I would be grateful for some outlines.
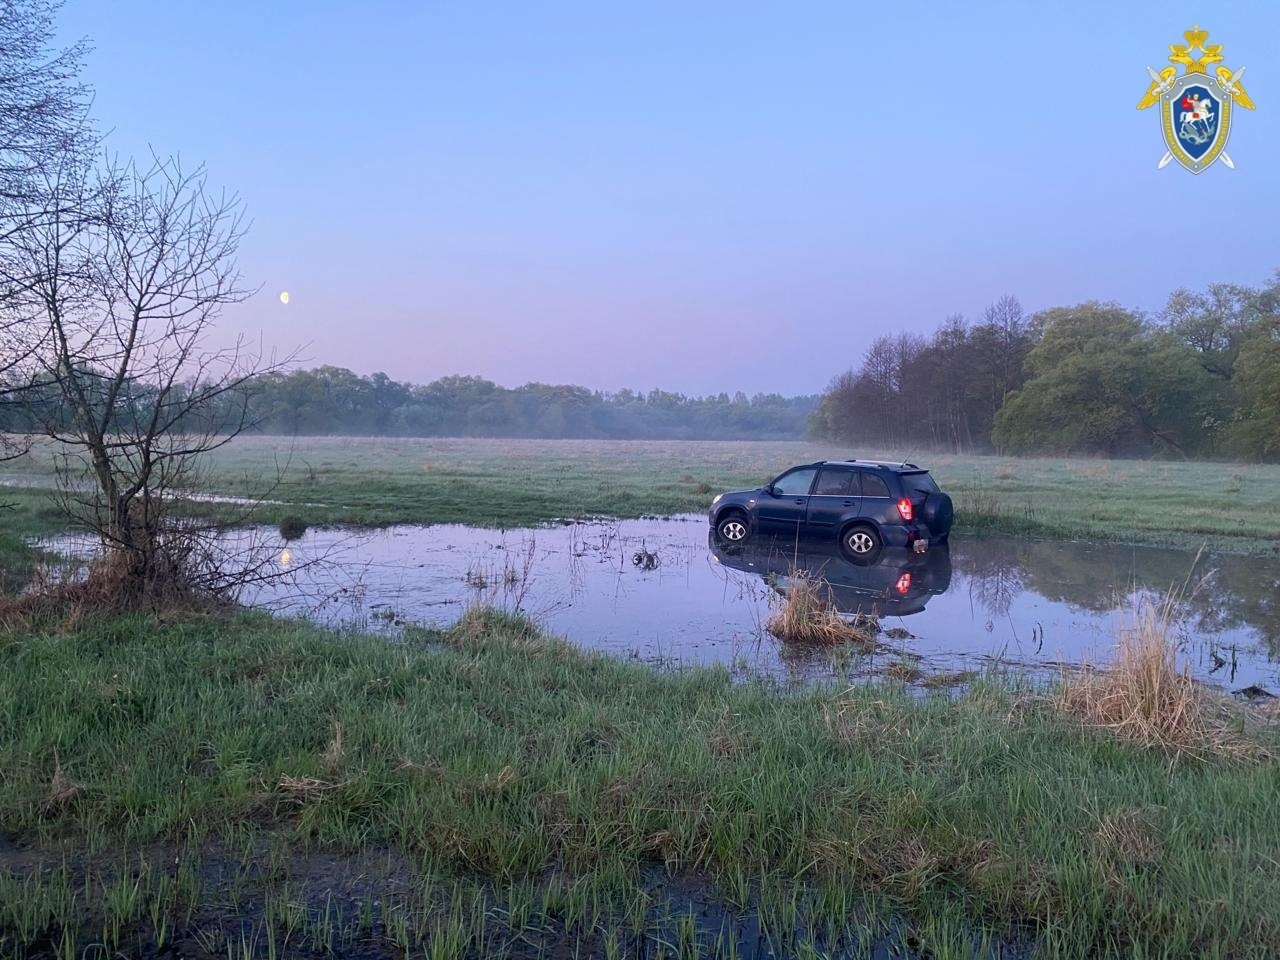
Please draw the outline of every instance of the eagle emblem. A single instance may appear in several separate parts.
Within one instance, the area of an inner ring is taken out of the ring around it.
[[[1193,173],[1200,173],[1219,158],[1228,168],[1234,168],[1234,162],[1225,150],[1231,127],[1233,105],[1250,110],[1256,108],[1241,82],[1245,67],[1234,71],[1223,65],[1222,44],[1208,44],[1209,33],[1197,25],[1183,34],[1185,44],[1170,44],[1170,62],[1174,64],[1159,71],[1146,67],[1152,81],[1136,108],[1140,110],[1159,105],[1161,128],[1167,151],[1158,163],[1160,169],[1174,159]],[[1178,65],[1185,71],[1178,76]]]

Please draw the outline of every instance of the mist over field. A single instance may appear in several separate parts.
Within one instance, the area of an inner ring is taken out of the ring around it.
[[[531,383],[511,389],[476,376],[448,376],[427,384],[395,381],[381,372],[366,377],[337,366],[301,369],[296,363],[248,376],[221,403],[225,420],[255,434],[676,439],[820,439],[876,450],[903,448],[953,453],[1070,454],[1187,459],[1277,460],[1280,451],[1280,279],[1258,288],[1214,282],[1203,291],[1177,289],[1159,314],[1149,317],[1113,304],[1090,302],[1027,315],[1015,296],[1000,297],[975,322],[953,315],[930,336],[876,334],[853,366],[831,378],[820,393],[820,371],[814,370],[815,393],[792,397],[739,391],[698,397],[658,390],[592,391],[580,386]],[[0,403],[0,429],[21,434],[38,428],[37,407]],[[149,411],[155,390],[140,378],[124,395],[141,418]],[[9,375],[10,394],[20,381]]]

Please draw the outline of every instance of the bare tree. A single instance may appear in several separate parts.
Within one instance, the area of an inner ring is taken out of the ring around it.
[[[6,201],[16,200],[25,204],[39,188],[38,174],[84,145],[88,131],[86,125],[88,90],[78,79],[81,62],[88,49],[85,40],[60,50],[53,49],[54,15],[61,4],[44,0],[0,0],[0,198]]]
[[[0,426],[4,410],[17,402],[22,383],[14,381],[15,371],[29,358],[37,343],[31,332],[37,325],[25,297],[32,279],[25,259],[15,254],[25,241],[25,234],[43,224],[56,212],[56,201],[44,188],[62,165],[77,162],[89,153],[94,138],[87,120],[88,90],[77,78],[87,46],[83,41],[61,50],[53,48],[53,17],[60,4],[46,0],[0,0]],[[25,448],[0,432],[0,460],[19,455]]]
[[[31,354],[23,364],[25,406],[39,433],[55,444],[64,505],[73,520],[99,534],[113,562],[109,568],[126,597],[153,597],[157,588],[210,588],[233,581],[236,573],[213,563],[213,549],[195,524],[176,517],[174,503],[195,487],[202,457],[233,439],[249,425],[249,391],[253,377],[276,366],[238,339],[223,348],[209,344],[211,328],[222,310],[249,297],[235,262],[245,223],[239,197],[208,190],[204,169],[186,170],[176,159],[157,159],[150,167],[66,165],[46,183],[57,213],[20,236],[17,253],[31,279],[19,303],[37,321]]]
[[[1031,345],[1024,312],[1020,302],[1015,296],[1006,294],[987,307],[983,316],[983,322],[973,329],[972,334],[979,371],[975,371],[981,379],[980,390],[985,396],[982,426],[984,432],[988,431],[1011,392],[1022,385],[1025,359]]]

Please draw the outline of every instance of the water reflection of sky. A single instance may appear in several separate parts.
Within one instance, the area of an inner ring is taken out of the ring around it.
[[[1128,546],[992,538],[953,544],[948,562],[888,554],[870,568],[856,568],[831,551],[773,543],[732,557],[709,549],[705,524],[696,518],[584,524],[502,532],[456,526],[396,527],[352,539],[347,532],[315,531],[290,546],[295,564],[328,553],[340,561],[300,573],[305,601],[274,587],[270,601],[295,610],[323,601],[318,615],[333,620],[448,622],[476,597],[524,609],[580,644],[642,659],[676,663],[721,663],[771,672],[830,673],[832,658],[824,652],[790,657],[762,629],[787,575],[795,566],[818,571],[832,583],[842,609],[875,608],[915,637],[892,643],[946,667],[978,667],[993,657],[1033,664],[1105,660],[1133,595],[1188,584],[1180,635],[1194,671],[1232,686],[1276,684],[1278,561],[1239,557],[1199,558],[1185,552]],[[909,596],[895,595],[903,570],[916,572]],[[642,550],[657,557],[656,569],[634,562]]]
[[[1274,600],[1280,585],[1280,560],[1232,556],[1200,557],[1184,552],[1143,547],[997,538],[958,542],[923,558],[887,552],[877,564],[855,567],[831,549],[774,542],[731,553],[709,545],[705,520],[695,517],[572,524],[503,532],[452,525],[392,527],[377,531],[314,530],[286,546],[273,531],[261,531],[293,573],[290,579],[258,588],[246,599],[286,612],[305,614],[322,621],[391,629],[408,622],[447,624],[476,599],[523,610],[583,646],[672,665],[721,663],[737,670],[803,677],[856,676],[904,653],[922,655],[933,670],[980,669],[995,659],[1044,668],[1056,663],[1104,662],[1135,596],[1187,585],[1179,629],[1184,655],[1198,675],[1233,689],[1256,683],[1274,691],[1280,684],[1280,613]],[[877,610],[885,626],[909,632],[868,661],[820,650],[787,650],[762,629],[795,567],[818,573],[831,583],[833,597],[843,611]]]

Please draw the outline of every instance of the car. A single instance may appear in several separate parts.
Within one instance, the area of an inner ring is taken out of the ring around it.
[[[714,561],[724,567],[758,575],[783,594],[800,571],[808,578],[820,578],[826,585],[828,599],[838,612],[848,614],[870,614],[883,617],[906,616],[921,612],[932,597],[946,593],[951,586],[952,570],[949,546],[944,543],[931,547],[923,556],[905,548],[886,548],[873,560],[851,561],[833,544],[808,544],[794,546],[761,538],[732,546],[712,531],[709,535],[709,547]]]
[[[887,546],[904,547],[923,553],[931,543],[947,542],[953,521],[953,500],[939,488],[927,469],[912,463],[851,459],[821,461],[792,467],[758,489],[724,492],[714,499],[707,514],[713,533],[721,540],[732,545],[757,536],[773,536],[795,541],[805,539],[837,543],[854,560],[872,560]]]

